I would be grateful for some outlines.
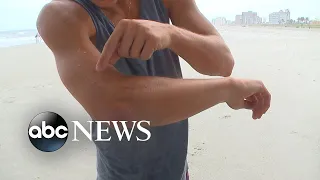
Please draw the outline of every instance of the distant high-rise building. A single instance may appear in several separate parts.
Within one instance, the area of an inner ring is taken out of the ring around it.
[[[278,12],[274,12],[270,14],[269,15],[269,23],[272,24],[283,24],[287,23],[290,19],[290,12],[287,8],[285,11],[281,10]]]
[[[258,16],[257,15],[255,24],[262,24],[262,18]]]
[[[242,23],[242,15],[236,15],[235,18],[235,24],[237,25],[241,25]]]
[[[272,24],[280,24],[280,16],[278,12],[274,12],[270,14],[269,15],[269,23]]]
[[[219,17],[213,20],[213,24],[218,26],[222,26],[227,24],[227,21],[225,17]]]
[[[246,25],[261,24],[262,22],[262,18],[257,15],[257,12],[247,11],[249,12],[242,12],[242,14],[240,15],[236,15],[235,18],[235,24],[240,25]]]
[[[247,25],[257,24],[258,17],[256,12],[249,11],[247,12],[242,12],[242,24]]]

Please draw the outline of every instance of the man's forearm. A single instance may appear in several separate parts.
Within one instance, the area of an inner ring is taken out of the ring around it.
[[[180,56],[188,62],[194,69],[203,74],[209,75],[228,76],[232,73],[232,70],[234,65],[234,61],[231,53],[221,36],[217,35],[200,35],[180,28],[172,25],[171,32],[171,49]]]
[[[112,120],[151,120],[151,126],[156,126],[174,123],[190,117],[217,104],[225,102],[227,99],[230,86],[229,78],[217,79],[196,80],[176,79],[156,77],[146,77],[126,76],[119,79],[114,84],[112,88],[115,90],[113,99],[117,102],[109,102],[105,104],[118,104],[119,108],[108,113],[105,107],[100,111],[102,112],[96,120],[104,120],[110,118],[109,114],[113,115]]]

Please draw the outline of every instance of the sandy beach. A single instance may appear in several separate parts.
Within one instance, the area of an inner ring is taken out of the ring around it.
[[[270,91],[272,95],[271,110],[260,120],[254,122],[251,118],[251,113],[247,111],[234,111],[223,104],[212,108],[190,118],[190,134],[188,159],[190,169],[191,179],[196,180],[320,180],[320,98],[318,94],[320,90],[320,30],[285,28],[241,27],[221,27],[219,30],[233,53],[236,63],[234,71],[232,76],[262,80]],[[55,65],[54,57],[48,48],[42,44],[34,44],[0,49],[0,180],[7,180],[68,180],[72,179],[81,180],[95,180],[95,146],[87,141],[73,142],[69,139],[65,146],[55,153],[43,153],[33,147],[30,142],[27,135],[27,127],[33,117],[37,114],[44,111],[52,111],[56,112],[69,121],[75,120],[84,121],[90,120],[89,116],[74,98],[69,94],[60,81]],[[184,78],[211,78],[197,73],[181,59]],[[69,126],[73,125],[68,121]]]

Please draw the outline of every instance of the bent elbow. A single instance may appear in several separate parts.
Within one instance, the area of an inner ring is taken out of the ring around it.
[[[227,58],[229,59],[225,61],[227,62],[224,62],[224,65],[220,73],[222,75],[220,76],[227,77],[231,76],[231,75],[233,71],[234,66],[235,62],[234,64],[234,60],[231,56],[231,58]]]
[[[205,66],[203,69],[199,69],[198,72],[204,75],[213,76],[218,76],[227,77],[231,76],[232,72],[233,72],[234,64],[235,64],[233,59],[232,56],[228,56],[227,58],[221,58],[223,59],[218,65],[215,61],[213,64]]]
[[[233,56],[229,48],[225,45],[224,47],[225,51],[224,52],[220,58],[221,59],[220,64],[220,72],[219,70],[220,75],[224,77],[228,77],[231,76],[235,64]]]

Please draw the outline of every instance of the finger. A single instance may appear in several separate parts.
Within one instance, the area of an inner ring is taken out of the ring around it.
[[[256,96],[253,95],[248,97],[244,100],[249,101],[247,102],[251,104],[251,109],[255,109],[258,103],[258,98],[257,100]]]
[[[144,46],[142,51],[140,57],[142,60],[146,60],[150,59],[156,47],[156,41],[152,39],[149,39]]]
[[[258,98],[254,95],[252,95],[250,96],[245,99],[246,105],[247,106],[246,109],[248,109],[252,110],[252,118],[255,119],[256,119],[256,108],[258,104]]]
[[[261,100],[262,104],[261,102],[262,105],[261,110],[261,114],[259,118],[259,119],[264,115],[266,111],[266,107],[265,102],[266,104],[265,99],[262,94],[261,92],[260,96]]]
[[[253,119],[257,119],[258,115],[259,100],[256,94],[252,96],[254,98],[255,106],[253,108],[253,113],[252,117]]]
[[[141,53],[146,42],[145,39],[145,35],[142,33],[138,33],[136,38],[135,38],[132,46],[130,50],[130,57],[135,58],[140,58]]]
[[[245,101],[244,99],[244,108],[247,109],[252,110],[254,108],[255,104],[255,102],[251,101],[246,99]]]
[[[253,103],[256,103],[256,99],[254,95],[252,95],[244,99],[251,102]]]
[[[114,65],[120,58],[120,57],[117,52],[117,50],[111,57],[109,61],[109,64]]]
[[[264,105],[263,114],[264,114],[269,110],[271,101],[271,95],[266,89],[265,91],[262,95],[262,96],[264,99]]]
[[[271,95],[265,87],[263,85],[263,88],[262,93],[259,93],[259,101],[261,101],[260,105],[259,106],[257,112],[258,110],[259,118],[258,116],[259,120],[262,116],[263,115],[267,112],[270,107],[271,97]]]
[[[264,113],[265,106],[264,103],[264,96],[263,98],[262,93],[260,93],[257,95],[258,101],[259,99],[258,109],[257,118],[260,119]]]
[[[106,43],[102,52],[101,57],[98,62],[96,66],[96,70],[99,71],[100,71],[104,70],[108,63],[109,63],[111,56],[115,53],[119,46],[119,42],[120,42],[124,33],[124,31],[126,28],[124,23],[119,23],[117,27],[116,27],[114,31],[111,35]]]
[[[124,34],[122,39],[121,40],[120,47],[118,49],[118,55],[121,57],[129,58],[130,56],[130,50],[133,44],[135,38],[136,30],[136,29],[129,25],[128,25],[127,29]]]

